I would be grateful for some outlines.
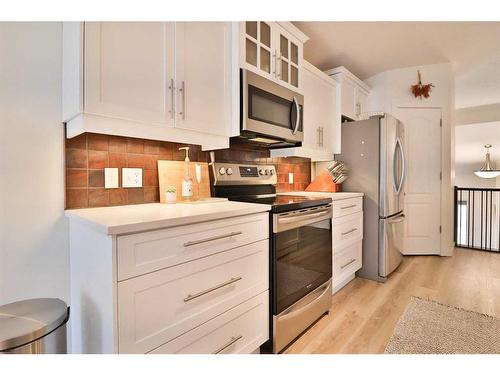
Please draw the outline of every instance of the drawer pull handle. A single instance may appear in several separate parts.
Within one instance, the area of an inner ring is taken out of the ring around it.
[[[349,262],[341,266],[341,269],[343,269],[351,264],[357,260],[355,259],[351,259]]]
[[[184,302],[188,302],[192,300],[219,289],[232,284],[242,279],[242,277],[236,277],[218,285],[205,290],[192,295],[190,293],[185,299],[184,297]]]
[[[341,235],[344,236],[353,232],[357,231],[357,228],[354,228],[345,232],[342,232]]]
[[[341,209],[346,209],[353,208],[357,206],[356,204],[354,204],[350,205],[341,207]]]
[[[230,341],[222,346],[222,347],[212,353],[213,354],[218,354],[225,350],[227,348],[232,345],[244,337],[241,335],[239,335],[235,337],[231,337]]]
[[[207,242],[214,241],[220,239],[226,238],[238,235],[240,235],[243,233],[240,231],[236,232],[232,232],[228,234],[221,235],[199,240],[191,241],[187,242],[182,245],[185,247],[187,247]]]

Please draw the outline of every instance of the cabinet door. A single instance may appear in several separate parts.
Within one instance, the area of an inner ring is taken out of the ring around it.
[[[336,87],[334,83],[330,83],[306,69],[303,69],[303,85],[305,105],[304,114],[304,146],[310,149],[315,149],[323,151],[333,152],[333,147],[336,130],[336,112]]]
[[[300,76],[299,68],[301,64],[302,56],[302,45],[278,25],[275,25],[274,32],[274,41],[276,60],[276,77],[280,83],[284,83],[294,88],[298,88],[300,85]]]
[[[356,119],[355,104],[355,85],[352,83],[344,79],[341,84],[341,103],[342,115],[348,117],[353,120]]]
[[[172,92],[169,87],[173,75],[174,51],[173,23],[157,22],[90,22],[85,24],[84,92],[84,111],[88,113],[136,121],[173,125],[174,121],[172,110]]]
[[[325,83],[324,98],[325,105],[323,109],[323,119],[321,145],[324,151],[334,153],[340,151],[339,144],[340,146],[340,120],[339,109],[337,103],[337,85]]]
[[[181,128],[213,134],[231,136],[232,96],[237,94],[231,88],[237,78],[237,70],[232,70],[232,24],[228,22],[177,22],[176,27],[176,102],[175,106],[176,118],[175,126]]]
[[[356,101],[355,105],[356,113],[356,118],[360,119],[362,114],[367,112],[368,96],[365,92],[358,87],[357,89],[356,87]]]
[[[276,58],[273,43],[273,35],[274,23],[259,21],[247,21],[241,23],[241,36],[242,34],[241,44],[242,57],[241,65],[250,70],[269,79],[276,79]]]

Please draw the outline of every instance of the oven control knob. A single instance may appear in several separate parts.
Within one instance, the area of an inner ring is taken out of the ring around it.
[[[269,169],[271,170],[269,171],[271,176],[274,175],[274,170],[273,169]]]
[[[231,167],[228,167],[226,171],[227,175],[232,175],[233,173],[233,171]]]
[[[226,169],[223,167],[222,166],[219,170],[219,174],[221,175],[225,175],[226,173]]]
[[[269,175],[269,169],[268,171],[266,168],[265,173],[266,176]]]
[[[260,176],[264,175],[264,170],[263,169],[259,169],[259,175],[262,175]]]

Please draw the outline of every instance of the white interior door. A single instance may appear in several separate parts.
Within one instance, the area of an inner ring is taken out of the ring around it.
[[[173,24],[168,22],[87,22],[85,26],[85,75],[85,112],[129,120],[173,125],[174,121],[172,110],[173,103],[169,83],[173,77],[174,53]]]
[[[176,104],[176,127],[213,134],[229,136],[231,132],[232,108],[232,86],[235,81],[232,66],[232,22],[177,22],[175,27],[176,41],[176,89],[177,93]]]
[[[405,126],[405,145],[407,168],[406,181],[404,187],[405,202],[404,209],[406,217],[402,252],[406,255],[419,254],[440,254],[441,196],[441,110],[436,108],[420,108],[398,107],[394,114]]]

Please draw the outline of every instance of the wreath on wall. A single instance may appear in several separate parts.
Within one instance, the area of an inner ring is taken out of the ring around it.
[[[419,70],[417,71],[418,75],[418,83],[414,85],[411,86],[411,90],[415,98],[419,98],[420,99],[425,98],[429,98],[432,90],[432,87],[436,87],[431,83],[427,84],[422,84],[421,75],[420,71]]]

